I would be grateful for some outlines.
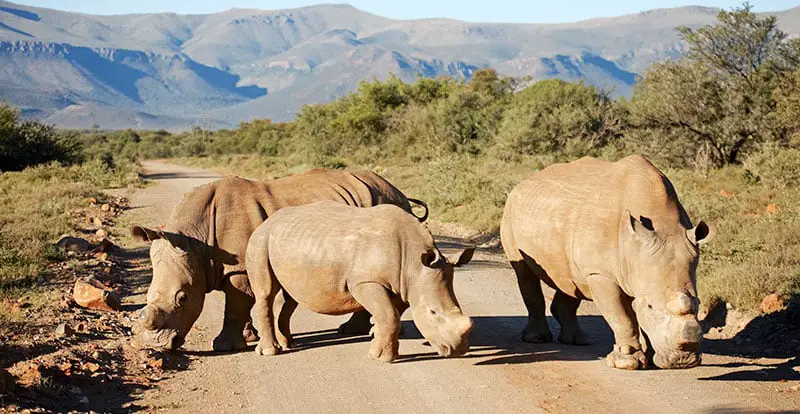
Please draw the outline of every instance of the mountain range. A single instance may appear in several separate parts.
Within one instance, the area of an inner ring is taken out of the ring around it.
[[[149,14],[98,16],[25,6],[0,0],[0,100],[21,108],[23,115],[62,127],[75,128],[144,129],[229,128],[252,118],[291,119],[303,104],[327,102],[354,90],[360,80],[386,79],[392,72],[408,82],[419,76],[434,77],[444,75],[467,79],[479,68],[492,67],[504,75],[581,80],[610,90],[617,95],[629,95],[638,75],[654,62],[679,56],[686,50],[674,29],[678,25],[694,27],[713,23],[719,10],[697,6],[654,10],[629,15],[560,24],[522,24],[476,23],[444,19],[394,20],[374,15],[343,4],[329,4],[282,10],[234,9],[207,15]],[[800,34],[800,7],[775,13],[783,30],[792,35]]]

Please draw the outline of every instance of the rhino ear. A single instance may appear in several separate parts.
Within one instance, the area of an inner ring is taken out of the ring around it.
[[[715,227],[704,222],[700,221],[694,228],[687,230],[687,237],[693,244],[697,245],[701,245],[706,243],[711,240],[714,236],[716,232]]]
[[[130,230],[132,236],[137,240],[144,242],[151,242],[155,240],[164,238],[164,233],[160,231],[156,231],[139,225],[131,225]]]
[[[427,251],[421,255],[421,261],[424,266],[432,268],[435,267],[436,262],[438,262],[441,257],[437,249]]]
[[[639,221],[629,213],[629,230],[636,238],[645,243],[650,243],[655,242],[656,236],[655,230],[653,229],[651,220],[642,216]]]
[[[469,263],[473,256],[476,249],[474,247],[470,247],[456,254],[447,255],[446,258],[448,263],[450,263],[455,267],[460,267],[465,265]]]

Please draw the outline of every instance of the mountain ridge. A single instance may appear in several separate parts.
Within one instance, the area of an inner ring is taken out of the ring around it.
[[[681,24],[693,27],[713,23],[718,9],[695,6],[655,10],[614,17],[604,17],[569,23],[478,23],[447,19],[396,20],[378,16],[341,3],[278,10],[232,9],[208,15],[164,13],[98,16],[0,2],[0,99],[22,108],[23,113],[63,127],[142,128],[184,129],[199,125],[224,129],[256,117],[289,120],[303,104],[329,101],[354,90],[360,80],[385,79],[392,72],[408,82],[419,76],[452,76],[467,79],[480,67],[493,67],[505,75],[580,80],[628,95],[638,75],[653,62],[678,56],[686,50],[673,28]],[[800,33],[800,7],[776,13],[783,29],[793,35]]]

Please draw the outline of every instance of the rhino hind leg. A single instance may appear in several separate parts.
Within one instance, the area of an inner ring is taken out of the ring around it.
[[[285,300],[278,317],[276,336],[279,344],[285,351],[296,347],[293,337],[291,333],[290,324],[291,317],[298,306],[298,302],[293,298],[283,289],[283,295]]]
[[[526,342],[535,343],[542,343],[551,342],[553,338],[552,334],[546,320],[545,310],[546,306],[541,284],[541,276],[537,273],[545,271],[536,265],[532,266],[524,261],[513,261],[511,265],[517,277],[520,290],[525,305],[528,311],[528,321],[526,326],[522,333],[522,340]]]
[[[558,290],[551,305],[551,312],[559,323],[561,328],[558,339],[562,344],[579,345],[587,345],[590,343],[588,337],[584,331],[580,328],[577,317],[577,310],[580,304],[581,300],[567,295]]]
[[[339,334],[347,336],[356,335],[365,335],[369,334],[372,327],[371,320],[371,313],[365,310],[354,312],[348,321],[339,326],[338,331]]]

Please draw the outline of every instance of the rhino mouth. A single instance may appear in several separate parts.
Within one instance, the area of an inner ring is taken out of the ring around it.
[[[658,367],[662,369],[686,369],[695,367],[700,365],[702,361],[702,355],[698,352],[679,352],[666,353],[656,352],[653,358],[653,363]]]
[[[143,329],[135,334],[131,342],[132,347],[141,350],[145,349],[160,350],[178,350],[184,343],[184,339],[176,329],[161,329],[155,330]]]
[[[436,350],[439,355],[447,358],[450,357],[457,357],[465,354],[469,348],[468,343],[465,341],[455,346],[447,344],[437,343],[433,344]]]

